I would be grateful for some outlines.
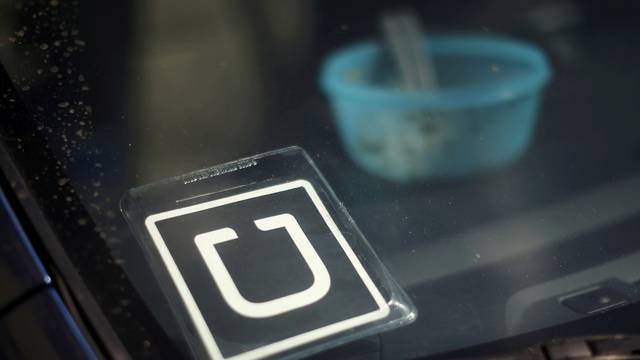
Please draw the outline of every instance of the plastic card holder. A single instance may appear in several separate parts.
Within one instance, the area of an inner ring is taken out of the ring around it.
[[[122,199],[122,209],[166,297],[196,358],[229,359],[298,358],[363,337],[411,323],[418,313],[410,300],[389,274],[307,154],[299,147],[289,147],[205,169],[130,190]]]

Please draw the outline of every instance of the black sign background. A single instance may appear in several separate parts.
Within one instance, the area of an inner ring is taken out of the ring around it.
[[[378,310],[378,306],[305,190],[299,187],[288,190],[158,221],[156,225],[160,233],[191,292],[220,350],[225,358],[334,323]],[[253,220],[288,213],[294,216],[328,270],[331,280],[330,290],[322,299],[310,305],[271,317],[258,319],[245,317],[232,310],[223,299],[205,263],[194,242],[194,237],[199,234],[227,227],[235,229],[238,239],[214,245],[242,295],[248,300],[258,302],[270,300],[301,291],[309,287],[313,280],[312,275],[293,242],[283,228],[264,232],[256,228]]]

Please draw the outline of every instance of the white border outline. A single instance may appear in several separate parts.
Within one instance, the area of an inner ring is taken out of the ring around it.
[[[263,358],[348,329],[386,317],[390,311],[389,307],[335,223],[313,187],[308,181],[300,179],[239,194],[148,216],[145,220],[145,225],[176,287],[200,338],[203,343],[210,358],[217,360],[253,360]],[[167,219],[257,197],[293,189],[300,187],[304,188],[318,211],[343,250],[372,296],[379,308],[371,312],[351,318],[281,340],[249,351],[225,358],[220,351],[211,332],[173,258],[156,226],[156,222]]]

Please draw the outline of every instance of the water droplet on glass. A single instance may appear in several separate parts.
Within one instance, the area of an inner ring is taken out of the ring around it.
[[[58,72],[59,70],[60,69],[56,66],[52,66],[50,69],[51,72],[54,73]]]
[[[71,180],[68,178],[60,178],[58,181],[58,185],[61,186],[62,186],[69,182]]]
[[[69,106],[69,102],[60,102],[62,103],[58,103],[58,107],[63,108],[65,108]]]
[[[43,43],[40,45],[40,49],[43,50],[47,50],[49,46],[47,45],[49,44]]]
[[[25,91],[29,91],[30,90],[30,86],[26,85],[22,86],[21,85],[21,90]]]
[[[85,42],[82,40],[77,39],[73,42],[77,45],[80,46],[85,46]]]

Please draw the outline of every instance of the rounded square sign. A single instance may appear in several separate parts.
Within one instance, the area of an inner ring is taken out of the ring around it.
[[[257,359],[267,357],[387,317],[390,310],[386,301],[343,235],[311,183],[301,179],[278,184],[150,215],[145,219],[145,226],[209,356],[214,359]]]

